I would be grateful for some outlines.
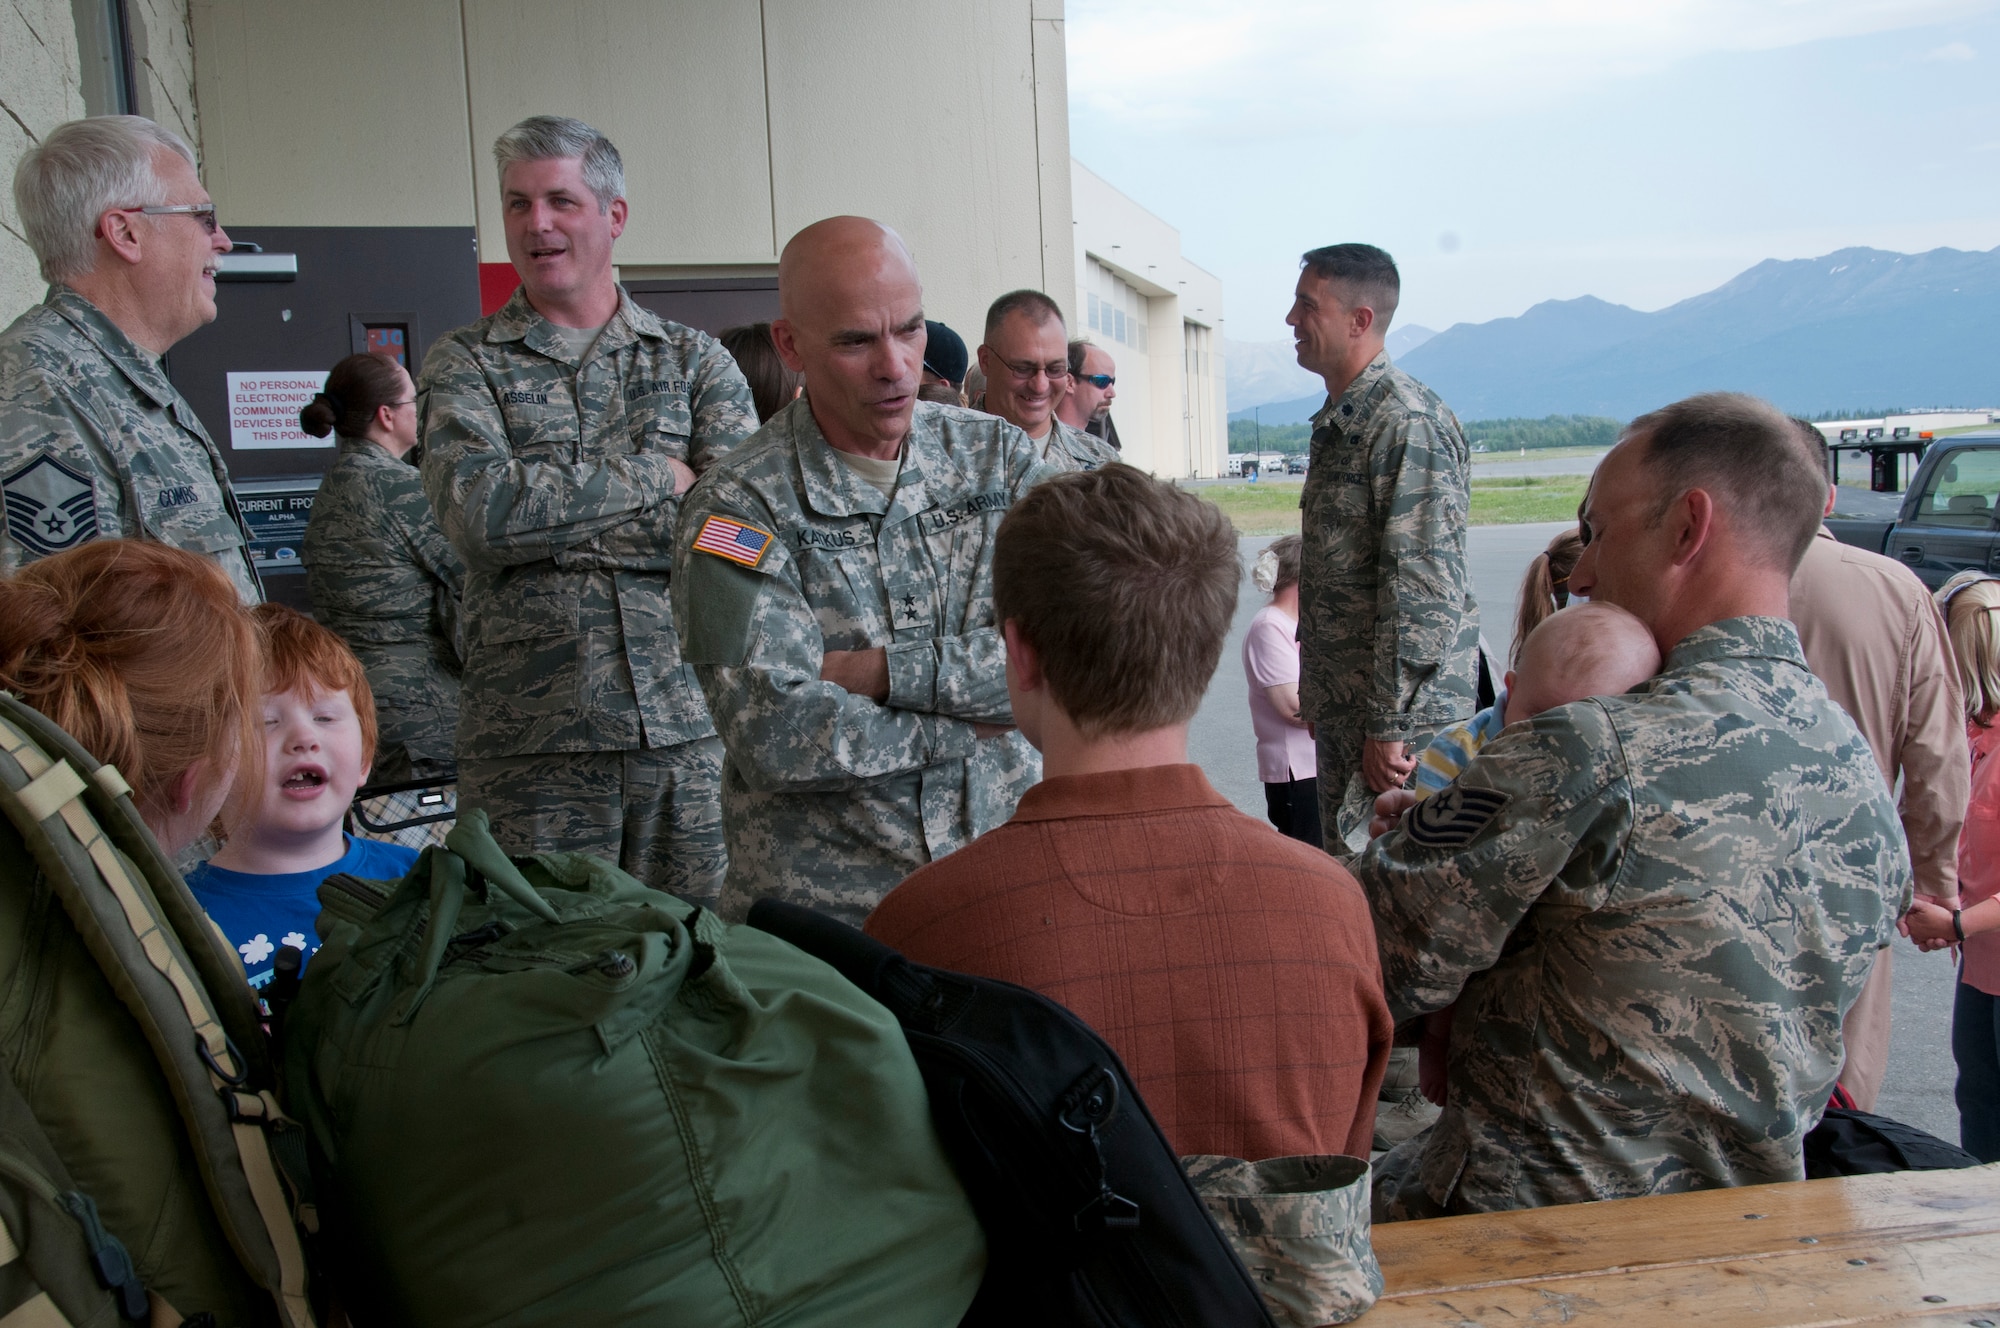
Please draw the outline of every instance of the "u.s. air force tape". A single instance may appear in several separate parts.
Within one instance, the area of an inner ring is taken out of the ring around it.
[[[1479,835],[1509,802],[1509,795],[1495,790],[1463,787],[1454,783],[1416,805],[1408,815],[1408,835],[1420,846],[1440,849],[1464,847]]]

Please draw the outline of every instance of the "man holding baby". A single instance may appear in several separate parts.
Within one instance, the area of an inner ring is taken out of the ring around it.
[[[1575,593],[1631,613],[1651,632],[1665,666],[1638,690],[1556,705],[1492,738],[1452,784],[1415,805],[1351,864],[1373,906],[1390,1009],[1399,1023],[1457,1004],[1447,1060],[1447,1104],[1438,1123],[1381,1160],[1376,1187],[1377,1219],[1429,1216],[1802,1179],[1801,1139],[1818,1117],[1842,1063],[1841,1022],[1909,897],[1910,870],[1891,797],[1863,737],[1810,671],[1787,613],[1790,578],[1820,521],[1810,463],[1782,414],[1746,396],[1710,393],[1635,419],[1598,470],[1584,512],[1586,547],[1570,582]]]

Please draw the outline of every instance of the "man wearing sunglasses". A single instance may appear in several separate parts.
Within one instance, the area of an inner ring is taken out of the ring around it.
[[[1115,451],[1120,450],[1108,415],[1116,394],[1115,362],[1103,349],[1085,340],[1069,341],[1067,348],[1070,377],[1070,390],[1057,407],[1056,418],[1070,428],[1103,440]]]
[[[220,454],[193,410],[168,380],[160,361],[169,348],[216,317],[216,260],[231,248],[187,146],[177,135],[140,116],[113,116],[66,122],[24,155],[14,179],[15,201],[30,245],[50,286],[44,300],[0,333],[0,489],[4,489],[6,520],[0,527],[0,572],[102,537],[153,539],[212,557],[227,571],[247,604],[262,598],[244,527]]]
[[[1000,297],[989,309],[978,360],[987,382],[984,410],[1021,428],[1035,444],[1041,458],[1061,471],[1091,470],[1120,458],[1105,443],[1059,420],[1056,412],[1071,384],[1066,323],[1058,305],[1044,293],[1020,289]]]

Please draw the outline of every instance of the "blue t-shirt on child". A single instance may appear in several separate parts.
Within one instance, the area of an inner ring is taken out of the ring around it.
[[[201,863],[186,879],[192,893],[240,954],[250,986],[262,989],[274,976],[274,958],[278,948],[289,944],[302,950],[308,959],[321,945],[314,925],[320,910],[316,892],[321,882],[334,874],[347,874],[370,880],[396,880],[406,875],[419,856],[416,850],[397,844],[346,836],[347,850],[337,861],[308,872],[268,874],[246,873]]]

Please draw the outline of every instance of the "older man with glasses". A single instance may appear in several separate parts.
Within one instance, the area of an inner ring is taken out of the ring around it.
[[[243,523],[219,452],[193,410],[166,378],[160,359],[171,346],[214,319],[216,260],[231,248],[184,140],[142,116],[108,116],[63,123],[21,157],[13,184],[18,214],[49,288],[45,298],[0,333],[0,489],[4,489],[6,520],[0,528],[0,572],[101,537],[150,538],[217,559],[249,604],[262,598]]]
[[[1043,292],[1018,290],[999,297],[989,309],[977,361],[987,380],[984,409],[1026,431],[1043,460],[1062,471],[1085,471],[1119,460],[1118,454],[1106,444],[1059,419],[1056,411],[1071,386],[1067,330],[1060,307]]]

